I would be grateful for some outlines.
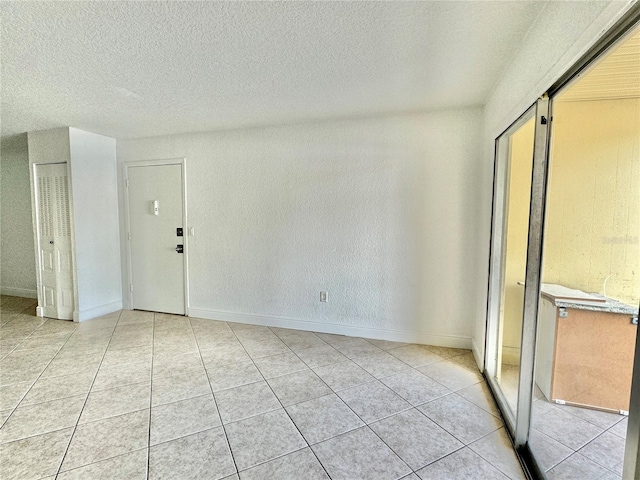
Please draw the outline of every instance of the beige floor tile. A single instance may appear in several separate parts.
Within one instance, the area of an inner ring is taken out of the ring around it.
[[[67,428],[75,425],[79,417],[86,399],[86,394],[74,397],[62,399],[16,408],[13,413],[0,430],[0,444],[24,438]]]
[[[473,372],[463,366],[448,360],[419,367],[418,370],[451,390],[456,391],[461,389],[485,381],[480,372]]]
[[[211,393],[211,389],[208,378],[205,374],[200,374],[196,375],[184,375],[160,378],[154,381],[152,385],[152,406],[155,406],[204,395]]]
[[[353,361],[376,378],[380,379],[395,374],[405,371],[411,368],[409,365],[399,360],[395,357],[385,352],[378,352],[376,353],[363,356],[354,357]]]
[[[316,398],[331,393],[331,389],[312,371],[308,370],[270,379],[267,381],[280,401],[285,407]]]
[[[29,381],[27,382],[14,383],[9,385],[0,386],[0,410],[12,409],[16,407],[27,393],[34,383],[34,382]]]
[[[417,472],[418,476],[423,480],[436,480],[445,479],[468,480],[507,480],[508,478],[498,470],[468,448],[463,448],[442,459],[427,466]]]
[[[150,444],[154,445],[216,427],[221,425],[220,417],[212,394],[201,396],[155,407],[151,411],[151,423]]]
[[[548,480],[594,479],[603,480],[620,480],[620,476],[602,467],[579,453],[575,453],[554,467],[546,473]]]
[[[493,399],[493,397],[486,382],[481,382],[459,390],[456,393],[470,402],[490,413],[499,417],[499,411]]]
[[[345,390],[341,390],[338,394],[345,403],[367,424],[381,419],[411,408],[411,405],[404,400],[387,387],[380,382],[376,381]]]
[[[214,392],[247,384],[263,380],[263,378],[256,366],[251,360],[246,362],[223,365],[212,367],[207,367],[207,372],[212,389]]]
[[[286,409],[288,413],[308,443],[312,445],[365,425],[352,410],[334,393],[291,406]]]
[[[73,431],[73,427],[45,434],[31,437],[5,444],[0,444],[0,478],[15,480],[40,478],[56,474],[61,463]]]
[[[347,358],[330,345],[322,345],[301,350],[295,353],[311,368],[314,369],[325,366],[339,363],[347,361]]]
[[[449,389],[414,369],[410,369],[401,373],[397,374],[379,380],[404,399],[413,405],[416,406],[451,393]]]
[[[298,356],[290,352],[266,357],[257,358],[254,362],[262,374],[265,379],[268,379],[284,375],[301,371],[308,370],[309,368]]]
[[[269,386],[265,381],[261,381],[233,388],[215,392],[215,397],[223,423],[227,424],[233,422],[246,418],[281,408],[281,405]]]
[[[235,467],[222,426],[157,445],[151,447],[149,453],[149,479],[196,479],[205,478],[214,480],[223,478],[234,473]]]
[[[151,365],[148,361],[130,364],[105,367],[100,368],[96,377],[92,388],[92,392],[144,382],[151,383]]]
[[[604,432],[578,451],[579,453],[594,462],[617,474],[622,475],[622,468],[624,460],[625,440],[610,432]]]
[[[149,410],[144,410],[77,426],[62,465],[61,472],[87,465],[138,450],[146,448],[148,443],[149,427]]]
[[[337,391],[342,390],[366,383],[376,381],[374,377],[352,361],[345,358],[344,362],[313,368],[316,373],[332,390]]]
[[[277,410],[229,424],[225,428],[237,467],[241,471],[308,446],[284,410]]]
[[[502,423],[500,419],[453,393],[422,405],[418,409],[432,420],[451,434],[464,444],[468,444],[502,427]]]
[[[83,424],[136,411],[150,408],[151,385],[144,381],[143,383],[128,385],[105,390],[95,391],[90,393],[80,419],[79,423]]]
[[[224,365],[243,362],[245,363],[251,360],[244,348],[236,339],[232,343],[223,343],[218,345],[214,348],[204,351],[201,353],[204,364],[207,369]]]
[[[100,366],[103,356],[101,353],[93,353],[88,355],[70,356],[55,357],[43,372],[42,377],[49,377],[73,374],[81,375],[85,373],[91,373],[95,374]]]
[[[405,411],[369,425],[372,430],[410,467],[415,471],[463,447],[463,444],[417,410],[413,409]]]
[[[386,480],[394,480],[411,473],[411,469],[384,443],[367,427],[363,427],[312,446],[312,449],[332,479],[337,480],[367,480],[371,479]]]
[[[417,367],[441,361],[444,358],[432,352],[421,346],[413,344],[389,350],[387,352],[403,362],[413,367]]]
[[[562,444],[533,428],[532,427],[530,434],[529,444],[532,451],[540,468],[544,473],[574,453],[572,449]]]
[[[147,476],[148,450],[145,448],[137,451],[111,458],[65,472],[58,475],[56,480],[146,480]]]
[[[155,356],[153,363],[153,370],[152,375],[154,379],[162,377],[166,377],[179,375],[198,374],[206,373],[199,351],[197,351],[187,353],[183,355]]]
[[[469,445],[469,448],[491,464],[512,480],[525,480],[526,478],[514,451],[510,440],[503,427]]]
[[[263,480],[267,479],[290,480],[297,480],[301,479],[310,480],[318,480],[329,479],[324,469],[315,456],[309,448],[305,448],[296,452],[278,458],[241,472],[241,476],[242,480]]]
[[[88,372],[82,372],[73,374],[53,377],[42,377],[35,383],[21,402],[21,406],[39,403],[88,393],[95,377],[95,374]]]

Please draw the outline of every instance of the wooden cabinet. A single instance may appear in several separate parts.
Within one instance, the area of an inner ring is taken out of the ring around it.
[[[539,323],[537,347],[536,383],[548,400],[612,411],[625,412],[629,409],[629,402],[637,325],[633,325],[633,317],[638,315],[637,309],[614,300],[601,297],[597,301],[562,298],[550,293],[543,285],[539,316]]]

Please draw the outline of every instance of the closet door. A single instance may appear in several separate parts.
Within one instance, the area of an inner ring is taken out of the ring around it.
[[[71,243],[71,233],[68,184],[66,163],[56,164],[35,165],[36,183],[38,245],[39,257],[39,271],[41,294],[41,306],[45,317],[69,320],[73,318],[73,269]]]

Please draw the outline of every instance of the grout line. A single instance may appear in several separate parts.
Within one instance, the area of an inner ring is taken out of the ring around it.
[[[146,475],[147,480],[148,480],[150,473],[151,440],[152,418],[151,419],[153,399],[153,369],[154,363],[155,341],[155,333],[156,313],[154,312],[152,317],[151,336],[151,361],[150,374],[149,397],[149,405],[148,428],[147,454]]]
[[[44,368],[36,378],[28,389],[15,406],[11,411],[9,415],[4,421],[2,425],[4,427],[19,407],[21,403],[26,397],[34,386],[42,376],[42,375],[57,356],[58,354],[68,342],[69,340],[77,330],[78,326],[75,327],[71,334],[67,338],[63,344],[56,350],[52,358],[49,360]],[[38,435],[42,435],[51,432],[42,433],[31,435],[13,441],[20,440],[37,436]],[[50,320],[45,320],[37,329],[24,339],[30,338],[29,337]],[[41,402],[31,405],[38,405],[46,402]],[[57,429],[50,432],[62,430],[63,429]],[[25,383],[29,381],[24,382],[13,382],[16,383]],[[24,407],[32,406],[30,405],[25,405]],[[53,402],[60,399],[54,399]],[[11,352],[15,351],[15,347]],[[82,395],[81,393],[76,396]],[[65,321],[64,319],[59,321]],[[5,443],[11,443],[10,441]],[[67,428],[72,428],[70,427],[64,427]]]
[[[88,401],[88,399],[91,393],[91,390],[100,370],[100,367],[105,356],[112,339],[115,331],[115,326],[109,338],[109,342],[107,342],[107,346],[104,351],[101,360],[90,387],[86,395],[85,401],[79,414],[74,427],[68,443],[56,472],[56,476],[59,474],[65,459],[68,453],[69,448],[77,430],[80,419]],[[122,314],[122,309],[115,324],[116,327]]]
[[[190,328],[195,340],[199,355],[202,366],[205,371],[205,373],[213,401],[220,420],[220,425],[222,428],[227,445],[229,453],[233,462],[235,473],[238,474],[238,468],[235,457],[232,450],[225,426],[224,422],[223,422],[219,407],[209,379],[207,370],[203,360],[197,336],[193,330],[193,326],[189,317],[188,318]],[[230,327],[226,326],[231,330]]]
[[[322,464],[295,422],[291,417],[279,397],[274,392],[272,387],[254,362],[254,365],[263,379],[263,380],[281,406],[283,411],[287,416],[289,420],[293,425],[305,444],[306,446],[292,452],[288,452],[273,458],[265,462],[259,463],[248,468],[253,468],[276,459],[304,449],[305,448],[309,448],[309,449],[329,478],[331,478],[324,465]],[[297,356],[295,352],[285,343],[268,327],[267,327],[269,331],[279,339],[291,353]],[[245,346],[238,337],[235,331],[231,330],[249,357],[253,359],[246,350]],[[325,383],[313,372],[323,384]],[[325,384],[330,391],[332,389]]]

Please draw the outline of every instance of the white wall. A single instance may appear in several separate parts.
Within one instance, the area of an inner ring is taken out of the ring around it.
[[[116,143],[115,139],[72,128],[65,127],[43,131],[29,132],[29,162],[35,164],[67,162],[70,191],[70,199],[73,242],[75,304],[74,309],[74,321],[83,321],[122,309],[122,297],[119,218],[117,184]]]
[[[81,321],[118,310],[122,308],[122,296],[118,199],[116,156],[116,143],[115,139],[91,133],[74,128],[69,128],[69,135],[74,232],[75,232],[75,256],[77,272],[78,307],[78,320]]]
[[[190,314],[194,316],[288,326],[382,338],[413,340],[432,344],[469,347],[474,320],[467,306],[476,304],[476,285],[485,281],[486,272],[475,271],[475,258],[485,253],[477,249],[478,231],[480,108],[424,114],[370,118],[255,129],[190,134],[118,141],[118,162],[187,157],[187,186],[189,225],[195,228],[195,237],[189,239]],[[329,303],[319,303],[319,291],[329,291]]]
[[[482,167],[477,181],[483,186],[479,192],[481,227],[479,233],[478,248],[482,253],[477,260],[476,268],[488,272],[493,167],[495,138],[512,123],[571,66],[614,24],[633,2],[624,1],[584,2],[548,2],[527,34],[519,51],[503,74],[485,105],[484,116],[484,129],[482,145]],[[477,360],[482,361],[484,354],[487,280],[476,285],[475,308],[470,306],[470,314],[475,320],[473,340]]]
[[[28,150],[26,134],[15,137],[2,142],[0,157],[0,179],[1,183],[0,212],[0,254],[1,290],[2,294],[36,298],[37,294],[36,287],[35,254],[32,226]]]

